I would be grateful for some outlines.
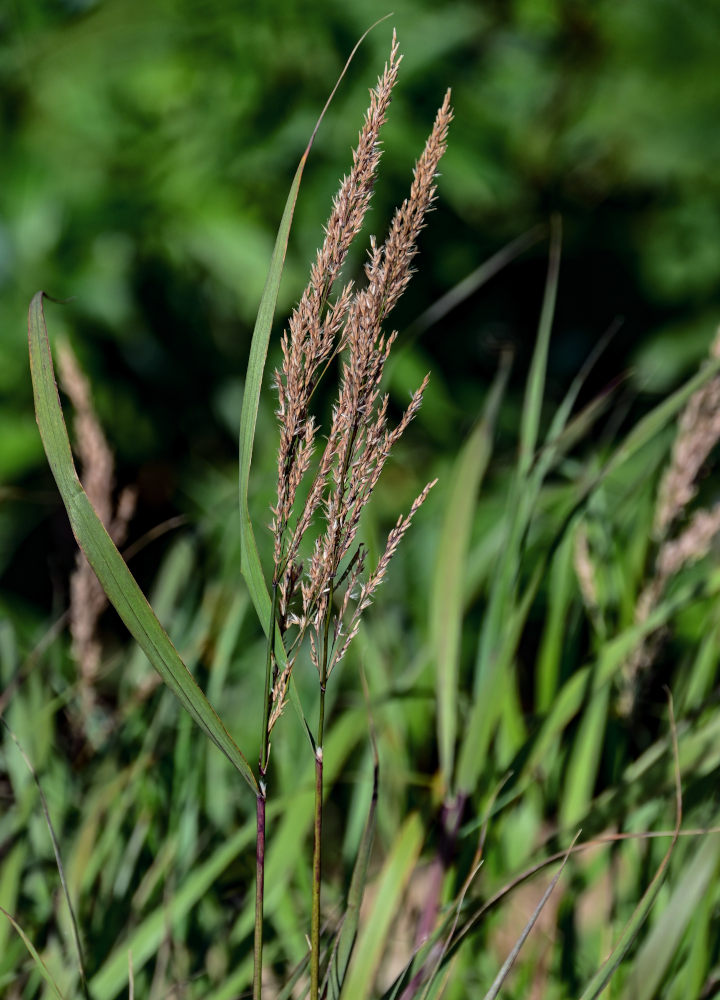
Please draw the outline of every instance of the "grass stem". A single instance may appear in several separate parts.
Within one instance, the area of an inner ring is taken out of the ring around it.
[[[334,594],[334,581],[331,580],[324,629],[322,657],[320,664],[320,682],[317,739],[315,753],[315,802],[311,923],[311,1000],[319,1000],[320,965],[320,916],[322,857],[321,843],[323,811],[323,751],[325,698],[328,674],[329,654],[329,636]]]
[[[322,826],[323,775],[323,759],[322,746],[318,744],[315,757],[315,805],[313,859],[312,901],[311,920],[311,983],[310,996],[311,1000],[319,1000],[320,966],[320,912],[322,855],[321,848]]]
[[[253,1000],[261,1000],[262,990],[263,920],[264,898],[265,844],[265,817],[266,797],[264,789],[264,783],[261,779],[261,790],[256,799],[256,879],[253,976]]]
[[[267,634],[263,713],[261,736],[261,746],[259,767],[261,781],[264,781],[268,765],[269,753],[269,720],[272,697],[272,673],[274,657],[274,644],[278,598],[278,582],[274,578],[272,588],[272,602]]]
[[[264,909],[265,840],[266,834],[266,805],[267,797],[266,776],[269,760],[269,718],[272,695],[272,674],[274,655],[274,641],[277,610],[277,583],[273,580],[271,613],[267,631],[266,659],[261,746],[259,764],[259,788],[256,798],[256,881],[253,968],[253,1000],[261,1000],[262,990],[263,917]]]

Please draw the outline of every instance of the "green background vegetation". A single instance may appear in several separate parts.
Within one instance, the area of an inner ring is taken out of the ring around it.
[[[407,189],[410,172],[446,86],[452,86],[456,118],[414,281],[395,318],[401,334],[388,388],[398,411],[427,368],[433,375],[424,406],[383,480],[365,531],[371,551],[431,474],[441,479],[396,559],[381,599],[332,693],[337,719],[326,751],[332,787],[327,835],[337,846],[327,874],[329,905],[339,902],[367,809],[371,757],[357,665],[362,661],[374,700],[382,760],[376,866],[400,854],[391,937],[402,959],[413,936],[413,859],[432,857],[441,795],[435,732],[436,672],[428,626],[444,514],[461,468],[453,463],[485,402],[503,347],[514,349],[515,362],[498,420],[496,448],[473,517],[461,594],[458,717],[468,720],[477,640],[487,610],[545,279],[548,240],[541,240],[419,337],[412,325],[438,298],[514,238],[561,215],[563,252],[544,406],[544,429],[588,353],[619,315],[624,324],[587,380],[578,405],[623,376],[609,412],[542,487],[517,575],[522,588],[542,574],[508,670],[506,707],[466,815],[458,871],[468,864],[489,798],[511,765],[516,776],[490,829],[481,897],[555,845],[551,834],[673,827],[673,786],[663,682],[677,697],[688,823],[717,823],[716,575],[713,557],[686,572],[670,639],[632,720],[617,711],[615,689],[588,687],[577,708],[533,743],[567,680],[585,663],[595,663],[632,624],[635,602],[653,562],[650,535],[656,484],[673,436],[667,427],[592,500],[586,520],[600,575],[600,628],[588,620],[563,532],[578,478],[639,418],[698,368],[720,319],[720,7],[716,3],[527,1],[438,4],[407,1],[364,42],[320,130],[303,180],[278,307],[277,335],[301,289],[395,24],[404,56],[369,226],[379,236]],[[106,654],[96,718],[80,720],[66,637],[32,652],[66,602],[75,551],[35,427],[24,332],[28,302],[38,287],[73,302],[48,314],[52,337],[67,332],[91,381],[97,410],[118,460],[118,484],[137,483],[141,497],[130,540],[179,512],[188,523],[145,548],[132,564],[177,645],[252,759],[257,755],[263,647],[239,573],[236,513],[237,428],[251,331],[287,189],[318,113],[358,35],[388,9],[378,4],[145,0],[9,0],[0,12],[0,689],[23,675],[6,715],[44,782],[75,897],[99,1000],[125,990],[127,940],[132,937],[138,996],[163,996],[180,981],[187,996],[234,997],[248,985],[253,803],[219,755],[204,743],[166,693],[145,689],[150,669],[108,612],[103,621]],[[577,868],[506,995],[579,996],[668,846],[642,842],[600,851]],[[708,891],[720,862],[717,838],[681,842],[649,936],[613,989],[626,996],[710,997],[718,974],[717,893]],[[70,993],[75,981],[56,869],[34,786],[13,746],[5,741],[0,824],[0,901],[15,913]],[[299,760],[311,774],[302,734],[290,712],[272,748],[279,802],[270,835],[269,955],[279,977],[304,955],[310,801]],[[449,996],[481,996],[523,923],[510,905],[492,914],[457,965]],[[259,541],[273,490],[276,439],[269,388],[262,401],[251,487]],[[0,989],[41,996],[20,939],[0,924]],[[385,985],[396,957],[366,938],[366,965],[382,964]],[[712,504],[716,482],[707,475],[701,499]]]

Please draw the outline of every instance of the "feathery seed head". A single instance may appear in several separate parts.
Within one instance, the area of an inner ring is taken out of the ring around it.
[[[635,620],[639,623],[646,621],[659,602],[668,583],[681,569],[706,556],[720,531],[720,503],[709,509],[696,510],[681,531],[673,531],[697,493],[697,480],[703,466],[720,438],[720,376],[715,376],[690,397],[678,421],[678,430],[672,451],[671,459],[660,484],[655,514],[654,533],[658,543],[653,574],[639,595],[635,609]],[[661,631],[648,636],[630,656],[624,670],[621,708],[629,714],[632,708],[640,674],[650,667],[662,641]],[[720,328],[710,348],[711,357],[720,358]]]
[[[373,91],[349,174],[341,181],[308,284],[282,338],[283,363],[275,374],[280,430],[277,502],[273,509],[275,580],[278,587],[280,630],[296,629],[285,669],[279,673],[273,689],[270,729],[281,713],[294,660],[306,632],[309,636],[311,658],[324,684],[359,629],[360,618],[386,574],[390,560],[433,483],[427,485],[389,535],[383,556],[364,582],[366,551],[355,543],[361,515],[377,483],[388,456],[418,410],[428,381],[427,375],[394,429],[388,425],[388,396],[380,391],[385,366],[397,333],[384,334],[382,325],[410,280],[419,235],[436,193],[437,167],[446,147],[448,127],[452,117],[448,90],[413,175],[409,196],[395,213],[386,239],[381,246],[372,236],[365,269],[366,285],[359,290],[347,283],[333,303],[330,298],[354,237],[359,233],[369,204],[381,152],[379,133],[386,117],[400,61],[394,33],[390,58]],[[316,385],[333,359],[342,354],[338,391],[325,444],[310,473],[318,429],[309,408]],[[322,518],[304,572],[298,569],[298,553],[317,515]],[[307,476],[310,480],[302,510],[294,510],[299,487]]]
[[[697,478],[710,453],[720,439],[720,376],[715,376],[690,398],[679,420],[678,432],[673,448],[671,462],[661,482],[656,510],[655,531],[657,537],[662,538],[694,497],[697,491]],[[720,328],[711,344],[710,355],[716,358],[720,355]]]

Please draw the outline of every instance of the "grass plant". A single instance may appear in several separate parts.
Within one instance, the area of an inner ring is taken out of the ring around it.
[[[618,384],[577,410],[587,365],[552,414],[547,412],[546,370],[561,269],[561,223],[551,221],[548,270],[535,345],[516,419],[515,456],[495,455],[500,420],[508,410],[512,356],[504,351],[484,408],[455,459],[437,461],[428,475],[409,460],[401,515],[382,533],[369,500],[382,492],[381,473],[402,451],[429,383],[426,376],[400,406],[382,380],[398,334],[383,327],[410,278],[453,114],[446,94],[384,243],[371,240],[362,283],[346,275],[349,246],[362,230],[380,161],[380,137],[401,63],[395,36],[305,288],[283,336],[273,380],[280,441],[273,466],[256,459],[253,476],[274,482],[270,540],[255,532],[250,473],[256,434],[269,409],[262,392],[275,305],[294,208],[311,139],[290,190],[253,336],[240,421],[239,520],[233,480],[221,473],[194,484],[199,520],[216,569],[209,581],[197,581],[194,541],[183,536],[168,553],[148,604],[117,547],[129,528],[131,493],[112,508],[112,461],[80,372],[65,353],[63,384],[80,422],[75,432],[85,485],[77,474],[55,382],[41,292],[31,301],[29,323],[31,370],[39,431],[75,536],[105,594],[166,686],[148,683],[142,655],[104,648],[97,628],[103,599],[81,561],[75,570],[68,644],[56,633],[32,658],[21,622],[0,622],[0,670],[6,719],[43,787],[45,816],[58,855],[64,898],[49,890],[52,868],[35,784],[7,738],[2,758],[13,804],[0,822],[3,849],[0,984],[10,998],[160,996],[407,1000],[442,997],[597,997],[609,986],[619,997],[709,996],[716,978],[720,806],[713,791],[720,766],[716,676],[720,638],[715,622],[719,582],[712,551],[720,520],[698,484],[717,442],[718,351],[690,381],[644,415],[598,434],[623,387]],[[388,604],[359,629],[391,562],[407,590],[401,616]],[[53,748],[55,727],[80,718],[83,768]],[[69,901],[86,957],[87,977],[68,945]],[[510,905],[528,883],[535,895],[520,914]],[[324,387],[334,376],[337,390],[326,408]],[[237,557],[247,587],[237,592]]]

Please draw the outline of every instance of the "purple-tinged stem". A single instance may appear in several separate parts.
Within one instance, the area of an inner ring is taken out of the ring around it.
[[[446,875],[454,859],[458,835],[466,801],[466,795],[459,795],[454,799],[444,803],[440,819],[440,832],[438,848],[432,863],[425,905],[418,923],[415,940],[415,948],[419,950],[431,935],[435,928],[440,907],[443,883]],[[427,977],[430,968],[437,957],[437,952],[434,947],[401,995],[399,1000],[412,1000]]]

